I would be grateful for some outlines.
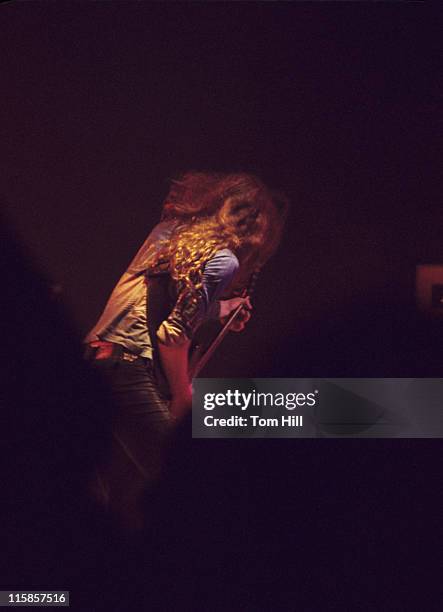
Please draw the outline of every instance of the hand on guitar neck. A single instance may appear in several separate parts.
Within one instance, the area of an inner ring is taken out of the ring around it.
[[[251,317],[252,306],[249,295],[244,297],[236,297],[226,300],[220,300],[220,320],[223,326],[226,324],[230,315],[239,305],[243,304],[243,307],[239,311],[229,327],[230,331],[238,332],[243,330],[247,322]]]

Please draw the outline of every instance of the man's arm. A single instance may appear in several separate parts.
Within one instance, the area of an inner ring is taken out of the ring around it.
[[[182,345],[168,345],[161,342],[158,343],[160,357],[163,369],[167,379],[172,396],[172,400],[169,407],[171,414],[175,417],[179,418],[185,414],[192,406],[192,394],[188,371],[188,357],[191,341],[187,340]]]
[[[189,379],[189,349],[191,344],[191,340],[187,340],[180,345],[170,345],[159,342],[158,344],[162,366],[168,381],[172,397],[170,408],[171,414],[177,418],[182,416],[192,407],[192,394],[191,385]],[[246,302],[246,308],[237,316],[237,320],[232,323],[230,328],[234,331],[241,331],[251,316],[248,310],[252,308],[248,297],[220,301],[220,317],[223,323],[223,318],[227,318],[232,311],[242,302]]]
[[[202,277],[202,288],[194,291],[185,288],[179,293],[176,304],[168,317],[158,328],[157,335],[160,358],[164,372],[168,381],[172,397],[170,410],[173,415],[179,417],[192,407],[192,398],[188,370],[188,356],[190,344],[196,330],[210,312],[214,312],[214,306],[218,298],[231,282],[239,266],[238,260],[232,252],[227,249],[223,249],[215,254],[205,265]]]

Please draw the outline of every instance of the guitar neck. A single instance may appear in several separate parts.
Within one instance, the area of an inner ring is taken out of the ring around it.
[[[191,358],[189,370],[189,376],[191,380],[199,374],[212,356],[227,334],[231,325],[241,310],[246,306],[242,302],[231,314],[222,328],[211,343],[205,353],[199,358],[197,354],[197,359],[193,359]],[[245,297],[253,292],[256,280],[258,276],[258,270],[252,274],[250,282],[248,283],[248,287],[242,291],[241,297]]]

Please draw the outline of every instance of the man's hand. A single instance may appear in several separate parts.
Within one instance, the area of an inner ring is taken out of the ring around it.
[[[243,330],[247,322],[251,317],[251,313],[252,307],[249,296],[244,297],[237,297],[226,300],[220,300],[220,320],[223,325],[226,323],[230,315],[240,304],[244,303],[245,305],[239,312],[229,328],[232,331],[238,332]]]
[[[176,391],[172,397],[171,401],[169,405],[169,410],[172,416],[176,418],[176,419],[180,419],[184,416],[191,410],[192,406],[192,386],[188,385],[190,386],[184,387],[182,391]]]

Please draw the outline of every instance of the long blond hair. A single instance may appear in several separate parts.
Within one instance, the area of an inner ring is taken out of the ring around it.
[[[157,260],[164,259],[170,261],[170,274],[175,280],[183,282],[191,289],[200,289],[204,264],[220,249],[229,248],[239,258],[240,268],[235,280],[238,286],[244,284],[253,270],[262,267],[275,251],[279,244],[288,208],[288,199],[280,193],[270,191],[259,178],[251,174],[241,173],[229,174],[189,172],[174,180],[163,206],[162,219],[178,219],[178,224],[170,239],[162,245]]]

